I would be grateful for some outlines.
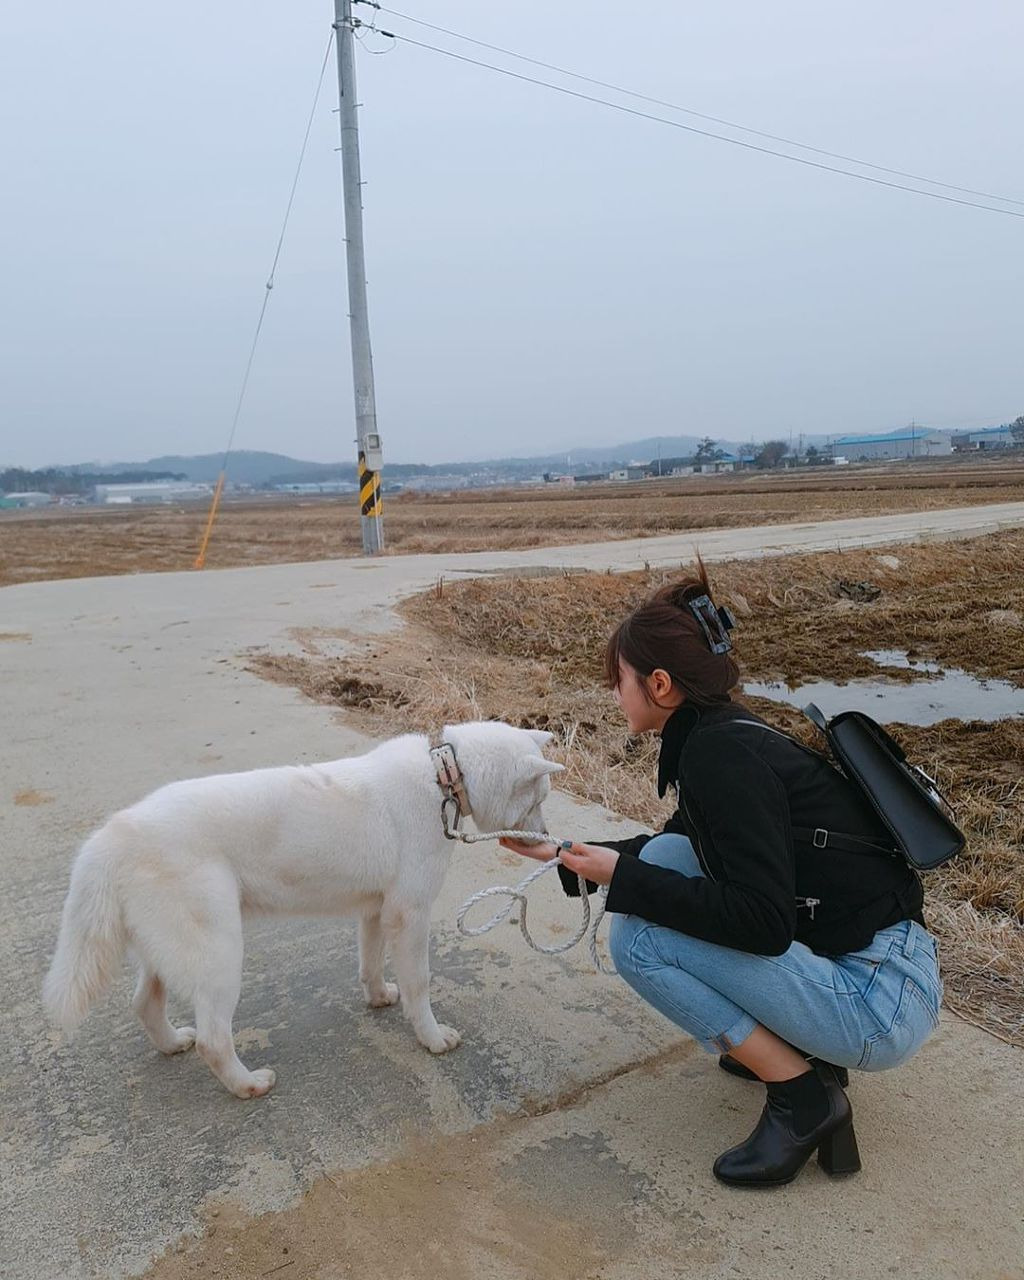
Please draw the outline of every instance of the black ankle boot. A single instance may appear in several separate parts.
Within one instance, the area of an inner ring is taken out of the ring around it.
[[[853,1173],[861,1167],[852,1121],[852,1107],[830,1068],[819,1064],[810,1071],[789,1081],[767,1084],[767,1101],[758,1123],[748,1140],[720,1155],[714,1165],[714,1175],[725,1184],[743,1187],[762,1187],[783,1185],[793,1180],[817,1148],[820,1167],[833,1177]]]
[[[718,1064],[722,1070],[737,1077],[761,1083],[760,1078],[752,1071],[730,1055],[725,1053],[718,1058]],[[835,1065],[813,1056],[808,1056],[807,1061],[813,1066],[820,1063],[828,1067],[832,1070],[841,1086],[846,1089],[849,1085],[849,1073],[847,1068]]]

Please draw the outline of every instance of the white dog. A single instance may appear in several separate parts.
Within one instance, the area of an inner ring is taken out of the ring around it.
[[[174,782],[117,814],[85,842],[73,866],[56,952],[42,992],[49,1014],[64,1030],[73,1030],[115,975],[125,949],[139,961],[139,978],[132,1004],[155,1047],[170,1055],[195,1046],[224,1087],[243,1098],[265,1095],[275,1081],[272,1069],[248,1070],[234,1051],[232,1025],[242,974],[242,918],[248,913],[359,915],[359,974],[369,1006],[383,1008],[400,1000],[419,1041],[434,1054],[456,1047],[460,1034],[436,1021],[429,1000],[429,916],[448,867],[452,845],[441,830],[441,795],[426,736],[408,735],[387,742],[363,756],[307,766],[274,768]],[[445,727],[444,736],[455,752],[478,829],[544,830],[541,805],[550,788],[549,775],[564,767],[543,758],[542,749],[552,735],[490,721]],[[171,1026],[164,1007],[168,990],[194,1003],[196,1028]],[[384,945],[389,944],[399,986],[384,981]]]

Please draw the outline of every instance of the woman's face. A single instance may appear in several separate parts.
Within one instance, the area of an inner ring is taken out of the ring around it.
[[[682,701],[682,695],[673,687],[671,679],[665,672],[659,670],[644,678],[634,668],[620,658],[619,665],[619,682],[612,694],[624,714],[630,733],[660,731],[671,714]]]

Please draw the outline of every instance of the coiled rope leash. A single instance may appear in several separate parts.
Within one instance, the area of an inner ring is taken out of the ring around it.
[[[563,943],[546,946],[536,942],[528,931],[526,890],[533,882],[563,862],[559,853],[555,858],[541,864],[515,886],[492,886],[474,894],[464,902],[456,917],[457,928],[465,937],[478,937],[490,931],[509,917],[516,904],[520,904],[519,926],[526,943],[536,952],[548,955],[564,954],[586,937],[592,962],[598,972],[614,975],[616,970],[603,964],[597,952],[597,933],[605,914],[608,886],[598,886],[599,906],[592,912],[585,877],[577,874],[583,911],[580,927],[572,937]],[[540,843],[554,842],[561,850],[571,849],[573,841],[555,840],[547,833],[509,829],[492,832],[470,834],[459,829],[463,816],[473,813],[452,745],[443,742],[429,749],[442,795],[441,818],[445,838],[468,844],[504,838]],[[465,917],[478,902],[494,895],[511,899],[501,911],[481,925],[472,927],[465,924]]]
[[[597,934],[605,914],[608,886],[598,886],[599,901],[596,910],[592,910],[583,875],[577,875],[583,911],[580,926],[570,939],[558,944],[544,945],[534,940],[527,926],[527,902],[526,891],[533,882],[563,863],[559,854],[553,859],[542,863],[515,886],[493,886],[477,892],[467,899],[457,913],[456,924],[463,936],[476,937],[487,933],[506,920],[518,903],[520,907],[518,923],[527,945],[536,952],[547,955],[564,954],[586,938],[591,961],[598,972],[613,975],[617,970],[602,963],[597,948]],[[447,837],[468,844],[487,840],[505,838],[550,843],[553,838],[546,833],[506,830],[475,835],[456,830],[451,832],[445,820],[445,833]],[[466,916],[478,903],[490,897],[506,897],[511,900],[498,913],[481,925],[471,927],[465,923]],[[554,840],[561,850],[571,848],[572,840]]]

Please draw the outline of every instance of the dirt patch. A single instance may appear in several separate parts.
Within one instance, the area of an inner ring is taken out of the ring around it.
[[[349,657],[332,656],[326,633],[300,657],[256,656],[250,667],[271,679],[297,686],[316,700],[344,705],[371,734],[435,730],[448,721],[494,717],[556,733],[555,753],[568,768],[557,780],[565,789],[653,827],[663,822],[672,807],[657,799],[653,785],[657,740],[624,735],[620,714],[598,680],[604,643],[613,623],[670,574],[645,572],[465,581],[423,594],[405,604],[406,630],[362,643],[349,640]],[[746,679],[797,681],[812,677],[838,682],[879,673],[863,651],[888,647],[1024,687],[1024,642],[1007,615],[1024,615],[1024,531],[1013,531],[962,542],[900,547],[890,554],[873,550],[729,562],[712,566],[717,595],[742,617],[736,643]],[[989,722],[947,720],[932,726],[891,725],[910,756],[936,777],[955,808],[970,845],[968,854],[926,877],[929,922],[942,941],[948,1005],[994,1032],[1024,1047],[1024,749],[1024,719]],[[816,731],[795,709],[751,697],[749,704],[769,721],[818,746]],[[872,584],[860,600],[836,594],[839,582]],[[919,679],[919,671],[893,671],[895,680]]]
[[[28,789],[15,794],[13,803],[17,806],[26,807],[35,807],[55,802],[55,797],[33,789]]]
[[[976,459],[785,473],[682,478],[565,489],[551,485],[538,489],[483,490],[431,495],[407,493],[385,500],[387,553],[448,552],[521,548],[669,534],[683,530],[813,521],[1022,500],[1024,496],[1024,460]],[[65,508],[0,513],[0,585],[51,579],[192,569],[206,521],[205,505],[181,507]],[[227,500],[218,515],[206,562],[209,568],[323,560],[361,555],[361,538],[356,498]]]
[[[4,642],[19,643],[29,643],[32,639],[31,633],[15,632],[0,632],[0,643]]]
[[[497,1275],[529,1276],[533,1280],[584,1280],[636,1248],[636,1226],[631,1220],[630,1172],[621,1166],[599,1178],[604,1195],[581,1195],[563,1185],[564,1196],[552,1195],[551,1177],[528,1177],[537,1163],[550,1165],[558,1139],[520,1149],[509,1121],[477,1133],[409,1143],[400,1159],[320,1178],[295,1208],[251,1219],[228,1201],[215,1208],[204,1239],[184,1252],[165,1255],[147,1274],[147,1280],[182,1280],[197,1275],[244,1280],[275,1276],[290,1280],[470,1280]],[[584,1184],[595,1180],[593,1171],[577,1164],[575,1180]]]

